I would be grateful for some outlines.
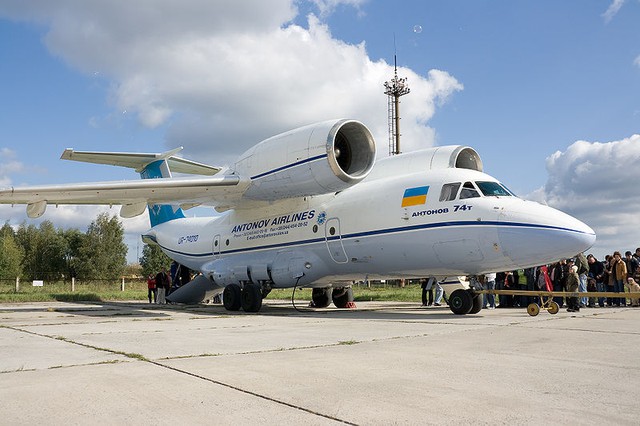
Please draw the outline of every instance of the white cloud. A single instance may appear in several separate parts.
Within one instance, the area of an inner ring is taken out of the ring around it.
[[[602,15],[605,21],[605,23],[609,23],[613,18],[619,11],[625,2],[625,0],[613,0],[613,1],[608,8]]]
[[[634,65],[638,66],[639,68],[640,66],[640,55],[636,57],[634,61]]]
[[[97,73],[114,81],[110,97],[116,111],[135,115],[145,127],[168,125],[167,146],[185,145],[185,155],[217,164],[228,162],[255,143],[277,133],[302,125],[331,118],[346,117],[359,119],[370,126],[382,152],[387,152],[386,102],[382,84],[393,75],[393,67],[385,62],[370,60],[364,44],[353,45],[334,38],[326,25],[313,15],[309,15],[307,28],[291,23],[297,14],[296,1],[288,0],[242,2],[193,0],[183,2],[144,0],[133,2],[84,2],[68,0],[54,2],[41,0],[14,5],[10,15],[19,19],[35,19],[45,23],[49,29],[45,37],[48,49],[74,67],[90,75]],[[404,104],[402,132],[406,140],[417,138],[414,146],[407,145],[406,149],[433,145],[434,132],[427,124],[438,106],[463,87],[455,78],[443,71],[431,70],[424,76],[404,68],[400,74],[408,77],[412,92],[401,100]],[[321,12],[328,13],[340,4],[358,8],[365,2],[357,0],[319,0],[315,3]]]
[[[594,250],[602,256],[617,250],[633,250],[640,245],[640,176],[640,135],[636,134],[621,140],[603,143],[599,142],[577,141],[571,145],[564,151],[558,151],[546,159],[548,180],[545,186],[526,197],[540,201],[544,199],[551,206],[564,211],[582,220],[595,230],[598,238]]]
[[[354,7],[361,15],[363,13],[360,7],[369,0],[311,0],[311,2],[315,4],[319,11],[321,17],[327,16],[331,14],[335,11],[338,6],[342,5],[346,5]]]
[[[111,91],[106,95],[113,107],[113,117],[123,113],[134,115],[142,125],[149,127],[166,126],[167,147],[185,146],[185,156],[213,164],[225,164],[259,141],[280,132],[313,122],[342,117],[359,119],[369,126],[378,142],[378,151],[385,156],[387,152],[387,105],[382,84],[393,76],[393,66],[382,60],[371,60],[364,44],[349,44],[333,37],[329,27],[314,15],[309,15],[306,26],[295,25],[298,0],[216,0],[148,0],[124,1],[34,0],[29,2],[16,1],[0,4],[0,15],[18,20],[39,22],[46,29],[44,40],[51,53],[87,75],[97,75],[111,82]],[[402,117],[403,151],[434,145],[435,131],[427,125],[437,107],[463,88],[462,84],[445,71],[431,70],[422,75],[402,67],[398,73],[409,80],[412,94],[402,97]],[[42,219],[52,220],[56,226],[85,228],[105,207],[71,206],[50,206]],[[318,0],[313,2],[324,17],[342,4],[360,11],[364,0]],[[11,182],[9,175],[22,167],[16,159],[11,163],[0,157],[0,184]],[[0,206],[0,212],[14,224],[26,219],[23,207]],[[148,222],[145,215],[140,219],[122,221],[130,237],[147,229]],[[91,117],[92,126],[110,125],[111,117]]]
[[[0,149],[0,188],[10,186],[12,182],[10,175],[24,171],[24,164],[16,159],[16,153],[11,149],[4,147]]]

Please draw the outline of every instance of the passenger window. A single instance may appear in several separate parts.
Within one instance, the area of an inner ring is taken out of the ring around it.
[[[464,199],[471,198],[480,197],[480,195],[471,182],[465,182],[462,189],[460,193],[460,199]]]
[[[460,181],[456,183],[452,183],[444,184],[442,188],[439,201],[450,201],[455,200],[457,194],[461,184]]]

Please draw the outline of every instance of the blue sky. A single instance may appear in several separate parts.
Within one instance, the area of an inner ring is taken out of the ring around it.
[[[436,145],[461,144],[472,146],[481,154],[486,170],[520,195],[553,205],[589,223],[599,235],[594,251],[600,257],[611,251],[640,247],[640,145],[640,58],[640,1],[338,1],[208,1],[158,2],[143,0],[132,3],[34,0],[34,2],[0,1],[0,186],[128,179],[137,177],[130,170],[58,161],[64,148],[135,151],[163,151],[183,144],[185,156],[216,165],[228,164],[246,148],[271,135],[306,123],[337,117],[359,118],[372,129],[382,156],[387,153],[386,104],[382,83],[393,75],[394,43],[400,76],[407,76],[412,92],[401,100],[404,151]],[[100,209],[84,207],[59,207],[43,216],[58,225],[84,228]],[[24,208],[0,206],[0,218],[16,224],[25,220]],[[147,225],[144,219],[125,221],[130,248]]]

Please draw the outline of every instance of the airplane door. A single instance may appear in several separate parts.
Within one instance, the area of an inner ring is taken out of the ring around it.
[[[340,222],[338,218],[331,218],[326,221],[325,226],[325,239],[330,256],[337,263],[348,263],[348,258],[344,248],[340,230]]]
[[[214,258],[218,258],[220,255],[220,235],[218,234],[214,236],[213,241],[213,245],[212,249],[214,257]]]

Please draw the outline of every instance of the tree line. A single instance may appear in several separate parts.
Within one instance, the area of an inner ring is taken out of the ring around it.
[[[74,277],[80,280],[116,280],[122,277],[127,267],[126,257],[128,249],[124,241],[124,229],[119,219],[106,213],[102,213],[92,222],[84,233],[77,229],[67,229],[55,228],[51,221],[43,221],[39,226],[23,223],[15,229],[6,222],[0,229],[0,279],[14,279],[18,276],[22,279],[51,281],[68,280]],[[171,261],[157,246],[145,245],[140,262],[143,274],[147,275],[169,266]]]

